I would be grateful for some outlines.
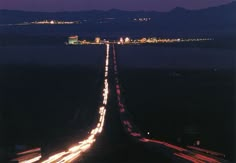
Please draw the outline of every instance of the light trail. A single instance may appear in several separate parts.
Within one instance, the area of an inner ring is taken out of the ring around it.
[[[50,156],[46,159],[42,161],[39,161],[40,160],[42,156],[38,155],[32,158],[30,158],[24,159],[18,162],[23,163],[32,163],[36,162],[47,163],[69,163],[74,161],[74,160],[79,158],[82,154],[90,149],[96,140],[97,136],[101,133],[102,133],[105,121],[106,110],[106,106],[108,101],[109,89],[108,79],[109,65],[109,57],[110,45],[106,43],[106,52],[105,65],[104,82],[104,86],[102,94],[103,95],[102,106],[99,107],[99,119],[97,123],[95,128],[93,128],[87,137],[87,138],[71,146],[71,147],[64,151],[54,154]],[[19,153],[19,155],[34,152],[40,150],[38,149],[33,149],[35,150],[24,151],[26,152]]]
[[[168,149],[165,151],[168,153],[168,157],[170,153],[171,154],[180,159],[191,162],[196,163],[218,163],[222,162],[216,159],[200,154],[198,154],[189,150],[169,143],[162,141],[153,139],[149,139],[142,135],[138,128],[136,127],[132,121],[130,121],[128,113],[125,109],[125,107],[121,99],[121,87],[119,82],[118,73],[117,59],[114,44],[113,47],[113,54],[114,72],[115,86],[116,90],[117,100],[119,108],[121,120],[122,125],[123,123],[124,128],[129,135],[140,142],[145,143],[149,143],[156,144],[158,148]],[[219,153],[190,146],[188,148],[211,154],[224,156],[225,155]]]
[[[174,153],[174,155],[179,157],[185,160],[187,160],[193,163],[205,163],[205,162],[192,157],[192,156],[187,155],[182,153]]]
[[[207,162],[212,163],[217,163],[221,162],[216,159],[200,154],[166,142],[158,140],[150,139],[147,138],[141,134],[136,126],[129,119],[128,113],[125,109],[125,107],[121,99],[121,88],[118,77],[117,59],[115,51],[114,44],[113,45],[113,60],[114,66],[115,86],[118,104],[122,123],[128,134],[140,142],[145,143],[149,143],[156,144],[160,148],[168,149],[168,152],[174,154],[172,155],[180,159],[184,159],[185,161],[189,161],[195,163],[203,163]],[[87,138],[75,144],[71,145],[71,147],[66,150],[52,155],[46,160],[39,162],[46,163],[69,163],[74,161],[79,158],[82,154],[90,149],[95,142],[97,137],[101,133],[102,133],[105,121],[106,110],[106,106],[108,101],[109,89],[108,77],[109,67],[109,57],[110,45],[106,44],[105,72],[104,77],[104,87],[102,93],[103,97],[102,104],[99,108],[99,116],[98,121],[95,128],[92,129]],[[30,155],[21,157],[20,163],[31,163],[38,162],[42,156],[38,154],[39,155]],[[201,149],[196,147],[188,146],[188,148],[217,156],[225,156],[219,153],[203,149]],[[35,149],[19,153],[19,155],[23,154],[27,154],[32,152],[36,152],[40,149]]]
[[[51,163],[56,162],[61,163],[72,162],[80,156],[81,156],[82,153],[88,150],[89,150],[96,140],[96,138],[103,130],[105,119],[106,111],[106,107],[108,99],[109,89],[108,79],[109,61],[109,49],[110,45],[108,44],[106,44],[106,52],[105,71],[104,80],[103,99],[103,104],[99,109],[99,120],[97,123],[95,128],[91,130],[90,134],[88,136],[85,140],[81,141],[74,145],[66,151],[59,153],[55,154],[51,156],[46,160],[41,163]]]
[[[199,154],[196,154],[195,157],[199,159],[200,160],[201,160],[213,163],[221,163],[215,159]]]
[[[36,157],[35,157],[29,160],[24,161],[20,161],[20,163],[32,163],[36,162],[40,160],[42,156],[41,155]]]
[[[210,154],[216,156],[225,157],[225,154],[220,153],[209,150],[196,147],[192,146],[187,146],[187,148],[191,149],[205,153]]]
[[[36,152],[40,152],[41,150],[41,148],[34,148],[36,149],[31,149],[26,151],[17,153],[17,155],[23,155]]]
[[[41,154],[37,151],[32,153],[27,153],[28,151],[27,152],[26,150],[26,154],[20,154],[21,156],[15,159],[11,160],[12,161],[16,162],[14,161],[16,161],[20,163],[33,163],[38,161],[42,158]]]

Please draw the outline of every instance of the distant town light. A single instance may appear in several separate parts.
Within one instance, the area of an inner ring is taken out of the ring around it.
[[[73,45],[78,44],[78,36],[76,35],[74,36],[70,36],[68,39],[68,43],[69,45]]]
[[[101,41],[100,37],[96,37],[95,39],[95,43],[99,44]]]
[[[125,38],[125,43],[129,43],[130,42],[130,38],[128,37]]]
[[[140,41],[142,43],[144,43],[148,40],[146,38],[142,38]]]
[[[151,37],[147,37],[132,39],[128,37],[122,38],[124,37],[120,37],[120,39],[112,42],[118,44],[143,44],[147,43],[149,44],[172,43],[189,42],[206,41],[212,40],[214,39],[204,38],[165,38]],[[105,44],[109,43],[109,40],[103,39],[103,40],[99,37],[94,37],[96,38],[92,41],[88,40],[78,40],[78,36],[70,36],[69,38],[68,36],[68,41],[64,43],[67,45],[76,45],[81,44],[79,45],[96,44]],[[59,22],[55,21],[54,20],[54,24],[56,24]],[[47,22],[50,23],[50,21]]]
[[[201,142],[199,141],[201,140],[197,140],[196,143],[197,146],[199,146]]]
[[[124,43],[124,39],[121,37],[119,42],[122,44]]]

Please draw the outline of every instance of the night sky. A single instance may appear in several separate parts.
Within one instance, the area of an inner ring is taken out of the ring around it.
[[[183,7],[189,9],[197,9],[210,7],[228,3],[232,2],[234,0],[0,0],[0,9],[14,9],[19,10],[42,11],[72,11],[89,10],[93,9],[104,10],[112,9],[113,8],[125,10],[148,10],[163,11],[167,11],[172,9],[176,7]]]

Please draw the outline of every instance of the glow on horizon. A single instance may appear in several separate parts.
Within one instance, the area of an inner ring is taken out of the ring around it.
[[[138,0],[120,1],[100,0],[99,2],[94,0],[82,0],[78,1],[70,0],[67,1],[63,0],[49,0],[51,1],[45,0],[38,1],[30,0],[20,0],[22,1],[14,0],[4,0],[0,2],[0,9],[20,10],[31,11],[47,11],[51,12],[60,11],[70,11],[93,10],[93,9],[100,10],[108,10],[114,8],[124,10],[130,10],[132,11],[137,10],[141,10],[164,11],[168,11],[176,7],[182,7],[188,9],[199,9],[217,6],[229,3],[235,0],[200,0],[196,1],[182,0],[167,0],[163,1],[149,0]]]

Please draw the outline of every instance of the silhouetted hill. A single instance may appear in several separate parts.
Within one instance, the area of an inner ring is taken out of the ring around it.
[[[144,11],[125,11],[116,9],[112,9],[107,11],[92,10],[90,11],[68,12],[32,12],[20,11],[4,10],[0,10],[0,24],[11,24],[44,20],[56,20],[77,21],[77,20],[81,21],[81,29],[89,29],[93,27],[95,32],[97,28],[98,29],[102,30],[105,26],[111,30],[118,32],[125,31],[130,32],[128,31],[144,32],[148,31],[150,32],[154,31],[181,32],[181,31],[188,32],[200,32],[205,33],[214,31],[219,33],[226,32],[236,33],[236,1],[228,4],[216,7],[211,7],[206,9],[196,10],[189,10],[182,8],[178,7],[168,12]],[[151,18],[151,20],[142,22],[138,21],[137,22],[138,18]],[[87,26],[93,24],[93,26]]]

